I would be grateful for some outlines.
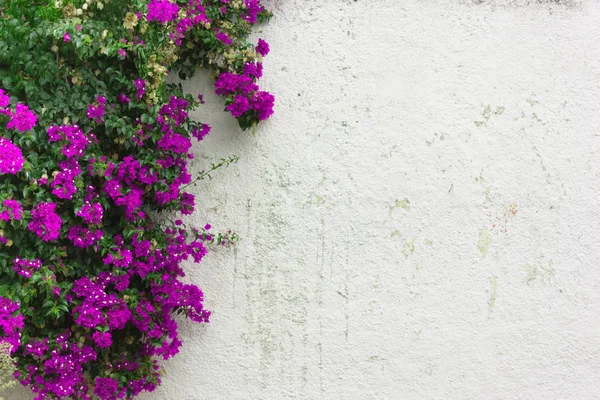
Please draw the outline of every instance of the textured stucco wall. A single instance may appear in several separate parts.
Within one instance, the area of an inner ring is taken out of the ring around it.
[[[270,0],[275,17],[260,35],[270,42],[273,53],[266,59],[263,86],[277,95],[276,115],[254,135],[239,132],[234,121],[221,111],[222,100],[212,96],[197,116],[214,126],[213,132],[197,149],[196,170],[200,170],[219,157],[237,154],[241,160],[198,188],[200,211],[189,220],[223,229],[233,228],[243,237],[236,250],[213,252],[199,268],[189,266],[189,280],[201,284],[213,313],[212,324],[202,327],[184,322],[183,352],[167,365],[163,388],[142,400],[287,399],[600,399],[600,156],[600,1],[388,0]],[[212,92],[205,74],[186,85],[191,92]]]

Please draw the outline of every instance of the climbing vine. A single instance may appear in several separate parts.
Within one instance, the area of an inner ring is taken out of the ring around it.
[[[160,383],[160,361],[176,355],[182,344],[178,333],[177,314],[199,323],[208,322],[211,313],[203,307],[203,293],[196,285],[182,283],[182,261],[200,262],[210,248],[235,243],[234,233],[213,233],[212,226],[186,227],[177,215],[194,213],[196,198],[185,189],[215,170],[238,160],[234,157],[220,160],[195,177],[188,170],[192,140],[200,141],[211,131],[209,125],[190,119],[190,112],[204,103],[202,95],[185,94],[180,84],[167,83],[169,73],[188,80],[199,66],[210,69],[215,80],[215,93],[225,97],[225,107],[246,131],[273,114],[274,97],[257,86],[263,72],[262,59],[270,50],[263,38],[252,44],[247,38],[255,24],[267,21],[272,15],[256,0],[0,0],[0,335],[16,368],[15,377],[36,392],[36,399],[124,399],[155,389]]]

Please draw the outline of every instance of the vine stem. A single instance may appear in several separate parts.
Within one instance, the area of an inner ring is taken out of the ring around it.
[[[237,162],[240,156],[234,155],[227,158],[221,158],[219,163],[215,164],[211,164],[211,167],[207,170],[200,173],[198,177],[186,185],[181,187],[182,190],[194,184],[208,176],[210,180],[211,177],[210,174],[223,166],[227,167],[232,164]]]

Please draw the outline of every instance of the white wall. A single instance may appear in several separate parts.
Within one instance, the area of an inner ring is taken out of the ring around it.
[[[600,2],[593,0],[462,0],[270,0],[275,16],[260,35],[270,42],[273,53],[266,58],[263,86],[277,95],[276,115],[253,136],[238,130],[234,121],[221,111],[222,100],[212,96],[198,115],[214,126],[213,132],[197,149],[197,171],[221,156],[240,155],[240,161],[198,188],[200,211],[190,219],[199,224],[209,222],[219,229],[233,228],[243,237],[236,250],[213,252],[200,267],[189,267],[189,279],[204,288],[213,323],[203,327],[184,322],[183,352],[168,364],[162,388],[142,400],[287,399],[600,399],[600,206]],[[187,85],[191,92],[212,92],[205,74]]]

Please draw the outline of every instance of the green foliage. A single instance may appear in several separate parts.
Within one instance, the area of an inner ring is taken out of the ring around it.
[[[159,384],[158,357],[168,358],[178,352],[177,326],[170,315],[182,314],[197,322],[206,322],[210,313],[202,308],[202,293],[197,287],[180,282],[182,260],[199,261],[211,245],[227,246],[238,240],[234,232],[212,234],[209,225],[196,229],[173,219],[174,213],[191,214],[194,198],[183,190],[238,161],[236,156],[221,159],[194,178],[186,171],[192,137],[201,140],[211,128],[188,117],[203,100],[183,92],[182,84],[167,84],[166,79],[170,71],[187,80],[199,66],[210,69],[215,77],[232,76],[236,87],[223,92],[225,103],[244,130],[255,126],[272,112],[272,96],[257,89],[258,76],[247,69],[261,67],[262,53],[246,40],[254,22],[266,21],[271,15],[256,0],[206,1],[128,0],[0,0],[0,103],[7,93],[11,105],[0,108],[0,166],[9,163],[5,143],[14,144],[22,153],[23,165],[17,171],[0,173],[0,297],[17,303],[24,322],[20,328],[20,346],[13,350],[21,380],[45,399],[130,398]],[[10,127],[20,116],[19,105],[26,105],[35,115],[35,127]],[[102,209],[100,220],[87,219],[90,204]],[[9,212],[11,201],[23,208],[18,214]],[[68,152],[76,143],[82,148],[74,155]],[[46,203],[54,210],[39,214]],[[63,366],[52,369],[46,365],[55,362]],[[248,104],[240,112],[239,103]]]

